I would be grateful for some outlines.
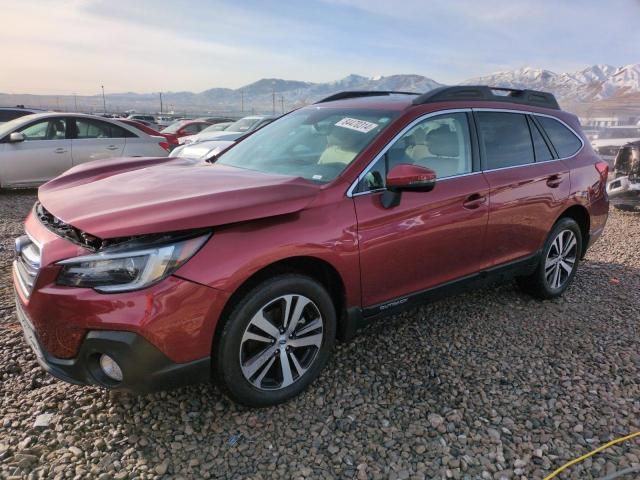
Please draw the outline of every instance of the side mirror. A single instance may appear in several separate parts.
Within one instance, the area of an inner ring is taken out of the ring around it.
[[[435,187],[436,181],[436,173],[431,169],[417,165],[409,164],[398,164],[389,171],[386,180],[386,185],[387,191],[383,193],[381,200],[384,208],[391,208],[399,205],[402,191],[423,192],[429,192]]]
[[[9,143],[17,143],[22,142],[26,139],[25,138],[24,134],[20,132],[12,132],[9,136],[9,140],[8,138]]]

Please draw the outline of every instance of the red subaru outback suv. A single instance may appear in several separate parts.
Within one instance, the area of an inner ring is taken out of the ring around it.
[[[17,297],[17,310],[27,339],[45,370],[68,382],[134,391],[145,391],[213,378],[233,400],[258,407],[283,402],[300,392],[320,374],[338,338],[347,338],[373,318],[461,288],[514,277],[523,288],[539,298],[556,298],[568,288],[587,249],[602,233],[607,217],[606,166],[591,149],[575,116],[560,110],[552,94],[526,90],[502,90],[481,86],[440,88],[422,95],[391,92],[344,92],[292,112],[242,140],[221,155],[204,161],[162,158],[99,161],[77,166],[40,188],[39,199],[26,220],[26,234],[16,240],[17,254],[13,271]]]

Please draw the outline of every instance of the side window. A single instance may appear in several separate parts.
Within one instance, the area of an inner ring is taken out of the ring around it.
[[[526,116],[522,114],[501,112],[486,112],[482,111],[477,113],[481,149],[483,149],[486,160],[486,169],[489,170],[533,163],[535,159],[534,152]]]
[[[555,159],[549,148],[541,133],[536,125],[533,120],[529,119],[529,125],[533,142],[536,162],[541,162],[550,160]]]
[[[472,157],[468,121],[465,113],[453,113],[440,115],[426,119],[414,126],[395,142],[367,173],[358,186],[356,192],[364,192],[384,188],[387,171],[396,165],[403,163],[414,164],[429,168],[435,171],[437,178],[445,178],[472,172]]]
[[[115,125],[110,125],[111,133],[111,138],[123,138],[136,137],[136,135],[131,132],[130,131]]]
[[[76,139],[82,139],[111,138],[111,133],[110,124],[98,121],[76,118],[75,122],[76,124]]]
[[[560,122],[549,117],[535,116],[544,129],[554,146],[560,157],[561,158],[566,158],[571,156],[578,152],[582,146],[582,143],[578,137]]]
[[[190,135],[197,134],[200,130],[200,128],[198,124],[190,124],[183,128],[183,132],[188,135]]]
[[[25,141],[50,140],[66,139],[66,122],[62,119],[49,119],[43,121],[37,122],[22,128],[20,131],[25,137]]]

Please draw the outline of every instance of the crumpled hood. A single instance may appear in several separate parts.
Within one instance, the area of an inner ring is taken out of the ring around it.
[[[137,158],[133,159],[102,160],[77,166],[39,188],[38,196],[45,209],[61,220],[85,232],[103,239],[210,227],[296,212],[306,207],[318,193],[319,187],[305,180],[286,176],[272,175],[215,164],[185,159],[159,158]]]

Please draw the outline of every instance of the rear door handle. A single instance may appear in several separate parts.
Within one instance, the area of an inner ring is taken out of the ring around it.
[[[558,174],[554,174],[547,178],[546,184],[551,188],[557,188],[563,181],[563,180],[562,176]]]
[[[463,203],[463,207],[467,209],[476,209],[486,202],[486,196],[478,193],[474,193],[466,198],[466,199]]]
[[[68,151],[64,148],[60,147],[54,150],[55,153],[60,154],[65,153]]]
[[[110,145],[106,147],[107,150],[111,150],[111,151],[119,149],[119,147],[115,145]]]

